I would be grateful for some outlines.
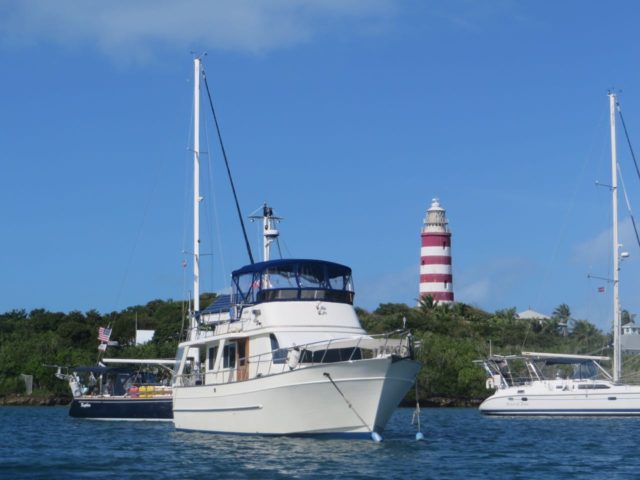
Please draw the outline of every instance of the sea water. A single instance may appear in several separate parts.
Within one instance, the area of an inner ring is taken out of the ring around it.
[[[270,479],[293,478],[390,479],[640,479],[640,418],[502,418],[484,417],[475,409],[422,409],[423,441],[416,441],[411,409],[398,409],[388,424],[381,443],[366,440],[287,437],[239,436],[176,431],[171,422],[110,422],[70,418],[65,407],[0,407],[0,477],[10,479],[22,478],[171,479]]]

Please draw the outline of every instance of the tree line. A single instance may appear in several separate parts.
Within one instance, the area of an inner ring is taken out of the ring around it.
[[[484,372],[472,362],[491,353],[514,354],[526,350],[566,353],[590,353],[605,354],[611,342],[610,336],[600,331],[591,322],[571,318],[569,307],[563,304],[558,307],[550,319],[519,319],[514,308],[500,310],[490,313],[463,303],[440,305],[427,296],[416,308],[401,304],[382,304],[372,312],[359,308],[355,309],[366,331],[372,334],[389,332],[406,326],[411,329],[418,345],[417,355],[423,366],[419,374],[416,390],[408,394],[407,401],[412,402],[417,394],[421,401],[436,403],[471,404],[485,398],[490,392],[485,389]],[[70,398],[67,383],[56,378],[51,365],[75,366],[95,364],[98,358],[98,327],[112,327],[111,340],[118,342],[119,347],[109,347],[107,357],[150,358],[172,358],[187,326],[184,302],[169,300],[154,300],[147,303],[104,315],[96,311],[60,313],[39,309],[30,311],[14,310],[0,315],[0,397],[23,393],[25,388],[20,374],[33,375],[34,395],[45,397]],[[140,329],[156,330],[153,339],[145,345],[135,346],[135,325]],[[207,305],[215,298],[215,294],[203,294],[200,305]]]

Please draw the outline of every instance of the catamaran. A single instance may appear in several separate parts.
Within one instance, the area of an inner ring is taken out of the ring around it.
[[[368,335],[362,327],[353,306],[354,292],[351,269],[343,264],[313,259],[271,259],[269,246],[276,234],[274,219],[269,215],[264,216],[264,258],[262,262],[252,263],[232,272],[232,294],[200,312],[199,299],[199,179],[198,109],[201,62],[198,57],[194,61],[194,183],[194,279],[193,306],[188,337],[177,349],[173,390],[173,422],[178,429],[248,434],[370,436],[377,441],[394,410],[414,383],[420,364],[414,357],[414,342],[409,330],[400,330],[380,336]]]
[[[608,361],[610,357],[527,352],[520,355],[505,356],[493,355],[481,362],[487,374],[487,388],[495,389],[495,393],[486,399],[479,408],[484,415],[640,415],[640,385],[629,385],[621,383],[621,313],[619,301],[619,260],[627,254],[621,253],[618,238],[618,182],[615,114],[617,103],[617,95],[610,91],[611,178],[613,230],[613,359],[611,376],[599,363]]]

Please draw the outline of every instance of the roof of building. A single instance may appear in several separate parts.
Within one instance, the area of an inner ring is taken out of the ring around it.
[[[538,312],[531,309],[528,309],[522,312],[518,313],[517,312],[517,317],[521,319],[549,319],[550,317],[544,314]]]

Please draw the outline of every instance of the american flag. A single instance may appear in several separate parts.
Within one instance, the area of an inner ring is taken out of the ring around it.
[[[111,328],[106,327],[100,327],[99,329],[98,340],[102,341],[103,342],[108,342],[111,334]]]
[[[605,291],[605,287],[599,287],[598,290],[599,293],[604,293]]]

